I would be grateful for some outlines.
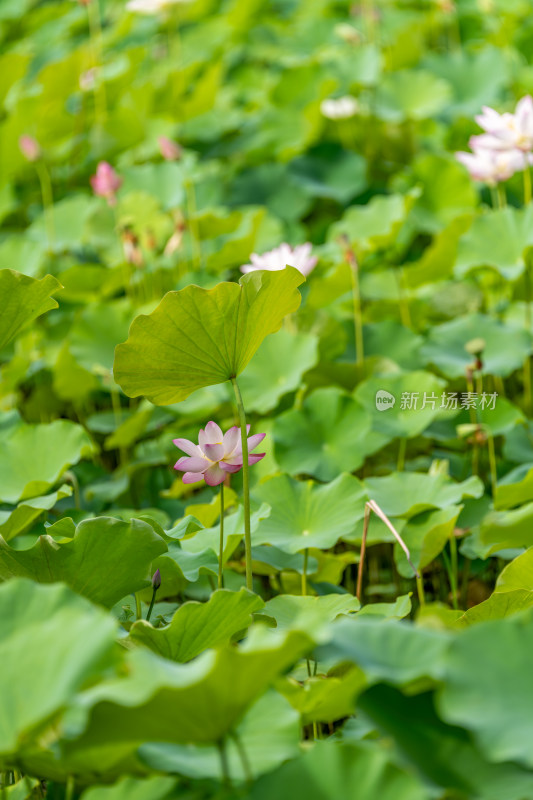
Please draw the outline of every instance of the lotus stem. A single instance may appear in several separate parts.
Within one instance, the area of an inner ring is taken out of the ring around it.
[[[235,743],[240,759],[246,783],[250,786],[254,780],[250,763],[242,740],[238,733],[235,730],[231,735]]]
[[[142,609],[140,597],[140,596],[138,592],[134,594],[135,598],[136,610],[136,620],[138,620],[142,619]]]
[[[358,567],[356,591],[356,596],[360,603],[362,600],[362,583],[363,571],[366,549],[366,545],[371,509],[370,505],[366,502],[365,507],[363,529],[363,534],[361,546],[360,557]]]
[[[74,778],[71,774],[67,779],[65,794],[65,800],[73,800],[74,796],[75,786],[75,782]]]
[[[532,186],[530,169],[527,164],[523,172],[524,196],[524,205],[529,205],[531,201],[532,195]]]
[[[246,587],[253,592],[252,558],[251,551],[252,546],[251,539],[250,505],[248,449],[246,417],[244,407],[239,387],[235,377],[232,377],[231,380],[234,390],[238,410],[241,433],[241,441],[243,461],[243,491],[244,513],[245,543]]]
[[[52,184],[49,172],[41,157],[35,162],[35,166],[40,185],[44,214],[45,225],[49,251],[52,252],[55,244],[55,229],[53,203],[53,195]]]
[[[226,742],[223,737],[217,744],[218,751],[219,751],[221,770],[222,776],[222,780],[225,786],[231,786],[231,781],[229,769],[229,765],[227,755]]]
[[[304,552],[303,567],[301,583],[301,590],[302,596],[307,596],[307,572],[308,566],[309,548],[305,548]]]
[[[223,565],[224,541],[224,485],[223,481],[220,485],[220,526],[219,549],[219,557],[218,580],[218,588],[220,589],[224,588]]]

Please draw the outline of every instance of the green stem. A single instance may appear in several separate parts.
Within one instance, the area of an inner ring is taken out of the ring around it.
[[[138,620],[142,619],[142,610],[140,597],[139,593],[135,593],[136,613],[136,619]]]
[[[220,526],[219,549],[219,558],[218,581],[218,588],[220,589],[224,588],[223,566],[224,540],[224,483],[220,483]]]
[[[236,745],[239,755],[246,783],[251,786],[253,780],[253,775],[248,757],[242,740],[237,732],[233,732],[231,735]]]
[[[532,195],[532,188],[531,175],[529,166],[526,166],[523,172],[524,192],[524,205],[528,205],[531,201]]]
[[[304,551],[303,569],[301,581],[301,590],[302,596],[307,596],[307,574],[308,564],[309,550],[307,547]]]
[[[497,186],[498,204],[500,209],[505,208],[507,203],[506,198],[506,194],[505,189],[500,182]]]
[[[66,787],[65,796],[65,800],[73,800],[74,796],[75,788],[75,781],[73,776],[69,776],[67,780]]]
[[[157,592],[157,588],[153,588],[152,596],[148,612],[146,617],[146,621],[149,622],[150,620],[154,605]]]
[[[218,752],[219,750],[220,761],[222,776],[223,783],[227,786],[231,786],[231,781],[229,769],[229,765],[227,755],[226,743],[225,739],[221,739],[217,744]]]
[[[422,575],[416,577],[416,583],[419,602],[421,606],[425,606],[426,603],[424,590],[423,579]]]
[[[405,292],[403,268],[396,266],[395,271],[397,278],[399,305],[401,323],[404,327],[411,328],[412,325],[407,297]]]
[[[251,539],[250,504],[249,478],[248,448],[246,418],[241,394],[235,377],[231,377],[231,381],[233,386],[238,409],[241,432],[241,439],[243,462],[243,490],[244,512],[245,543],[246,587],[253,592],[253,576],[252,572]]]
[[[363,531],[357,577],[356,596],[360,603],[362,602],[362,587],[363,571],[365,558],[367,537],[371,511],[371,507],[367,504],[365,504]]]
[[[352,263],[349,263],[352,285],[352,289],[354,316],[355,342],[356,352],[356,365],[361,366],[364,360],[364,348],[363,333],[362,316],[361,301],[359,279],[359,269],[358,264],[354,259]]]
[[[448,577],[450,588],[453,608],[457,611],[458,607],[457,597],[458,589],[456,575],[454,571],[453,565],[445,550],[443,550],[442,553],[444,563]],[[451,540],[450,538],[450,550],[451,548]]]
[[[402,437],[399,442],[399,447],[397,461],[397,471],[400,472],[404,471],[405,465],[405,460],[407,440]]]
[[[93,57],[93,67],[97,69],[98,73],[96,76],[94,93],[95,107],[95,116],[97,121],[106,119],[106,106],[107,106],[105,85],[102,76],[103,60],[102,28],[100,15],[99,0],[93,0],[88,4],[87,8],[91,46]]]
[[[193,259],[193,266],[196,271],[198,269],[203,270],[203,262],[200,235],[198,225],[196,218],[196,198],[194,186],[188,178],[185,182],[185,189],[187,209],[187,215]]]
[[[75,505],[76,509],[79,510],[81,509],[81,505],[79,483],[75,473],[69,470],[63,474],[63,479],[71,483],[73,489]]]
[[[497,472],[495,451],[494,442],[493,436],[487,431],[487,444],[489,460],[489,464],[491,480],[492,493],[494,499],[497,481]]]
[[[48,170],[42,159],[38,159],[35,163],[37,173],[40,185],[48,244],[49,252],[53,251],[55,240],[55,229],[53,203],[53,195],[51,178]]]

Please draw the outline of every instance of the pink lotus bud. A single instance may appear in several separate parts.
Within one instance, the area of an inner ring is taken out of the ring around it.
[[[28,135],[22,135],[19,139],[19,148],[26,159],[30,162],[35,162],[41,157],[41,149],[39,144],[36,139]]]
[[[161,578],[160,571],[158,568],[152,577],[152,585],[154,590],[156,591],[160,588],[161,584]]]
[[[179,160],[182,155],[182,148],[177,143],[165,136],[161,136],[158,140],[160,151],[163,158],[168,161],[172,161]]]
[[[116,193],[122,184],[122,179],[108,162],[98,162],[96,174],[90,178],[91,185],[95,194],[106,198],[109,205],[116,205]]]

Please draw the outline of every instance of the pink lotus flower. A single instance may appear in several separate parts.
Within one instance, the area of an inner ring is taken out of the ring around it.
[[[279,247],[259,255],[253,252],[250,257],[251,263],[246,265],[241,266],[241,272],[246,273],[258,270],[264,270],[275,271],[284,269],[288,265],[294,267],[306,276],[313,270],[317,262],[317,257],[312,257],[311,252],[312,245],[308,243],[292,248],[287,243],[283,243]]]
[[[160,151],[163,158],[168,161],[174,161],[180,159],[182,155],[182,149],[179,144],[165,136],[160,136],[158,142]]]
[[[508,113],[501,114],[486,105],[482,109],[483,113],[474,118],[487,135],[482,137],[476,137],[479,139],[478,146],[499,150],[517,149],[526,152],[533,150],[533,99],[530,95],[526,95],[517,103],[514,114]]]
[[[184,472],[183,482],[187,484],[197,482],[203,479],[208,485],[213,486],[221,484],[228,473],[236,473],[243,467],[243,458],[241,440],[241,429],[234,425],[224,434],[219,426],[211,420],[199,433],[199,444],[197,445],[186,439],[180,438],[173,440],[174,444],[188,455],[178,460],[174,468]],[[257,447],[265,436],[264,432],[247,437],[249,452]],[[265,453],[260,454],[250,454],[248,460],[249,465],[255,464],[263,458]],[[251,430],[248,424],[247,433]]]
[[[116,204],[116,193],[122,184],[122,179],[108,162],[103,161],[98,163],[96,174],[90,178],[91,185],[95,194],[106,198],[109,205],[112,206]]]
[[[483,182],[493,186],[512,177],[516,172],[524,170],[529,162],[528,158],[522,151],[514,149],[505,151],[477,148],[473,153],[455,152],[456,159],[466,167],[472,179]]]
[[[151,15],[160,13],[169,7],[180,3],[189,2],[191,0],[130,0],[125,4],[128,11]]]
[[[35,138],[28,135],[22,135],[19,139],[19,147],[24,157],[30,162],[35,162],[41,157],[41,149],[39,144]]]

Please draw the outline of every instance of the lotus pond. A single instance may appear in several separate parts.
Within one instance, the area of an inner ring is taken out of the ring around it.
[[[0,800],[533,800],[533,317],[532,313],[533,3],[524,0],[0,0]]]

